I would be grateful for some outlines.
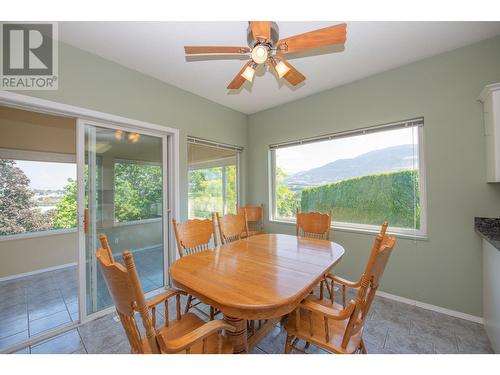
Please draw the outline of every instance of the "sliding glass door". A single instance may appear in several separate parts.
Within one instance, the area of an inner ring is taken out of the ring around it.
[[[166,149],[166,136],[147,134],[122,128],[117,128],[83,123],[84,143],[83,173],[84,177],[83,227],[85,247],[85,285],[86,315],[91,314],[107,308],[113,304],[95,256],[96,250],[100,247],[99,234],[105,234],[116,260],[122,263],[121,252],[128,250],[132,252],[145,293],[164,287],[166,263],[165,251],[166,247],[165,215],[166,207],[165,203]]]

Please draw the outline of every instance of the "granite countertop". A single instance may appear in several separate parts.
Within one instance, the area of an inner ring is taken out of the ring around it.
[[[476,232],[482,237],[492,244],[496,248],[500,251],[500,218],[489,218],[475,217],[474,221],[475,227]]]

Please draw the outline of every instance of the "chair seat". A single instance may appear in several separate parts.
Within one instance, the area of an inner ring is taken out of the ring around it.
[[[169,327],[162,326],[159,332],[165,340],[170,340],[179,338],[188,333],[189,333],[205,324],[203,320],[193,313],[187,313],[182,316],[181,320],[169,320]],[[218,334],[214,333],[207,338],[207,349],[206,354],[218,354]],[[227,337],[222,337],[222,345],[221,354],[229,354],[233,353],[233,346]],[[201,340],[190,347],[190,354],[203,354],[203,344]],[[142,341],[145,353],[151,353],[151,351],[147,338],[143,338]],[[185,352],[181,352],[178,354],[182,354]]]
[[[316,345],[330,352],[337,353],[354,353],[360,344],[362,336],[362,330],[352,336],[346,348],[342,348],[342,340],[349,320],[338,320],[328,319],[329,337],[329,342],[326,341],[324,315],[303,309],[301,309],[300,316],[300,328],[298,332],[296,329],[296,315],[295,311],[289,315],[285,323],[285,328],[288,334]],[[313,294],[306,298],[338,311],[343,310],[342,306],[336,303],[332,304],[330,300],[325,299],[321,300]],[[312,336],[311,334],[310,323],[312,320]]]

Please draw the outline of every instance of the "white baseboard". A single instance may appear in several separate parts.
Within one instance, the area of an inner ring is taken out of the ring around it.
[[[376,294],[381,297],[387,298],[395,301],[411,305],[428,310],[434,311],[440,313],[459,318],[477,323],[484,324],[484,318],[476,316],[453,310],[429,304],[399,296],[381,291],[377,291]]]
[[[0,282],[7,281],[23,277],[30,276],[42,273],[56,270],[70,267],[74,266],[78,266],[76,262],[71,262],[73,263],[69,263],[57,266],[41,269],[29,272],[18,274],[8,276],[0,278]]]
[[[77,266],[77,262],[69,263],[57,266],[41,269],[29,272],[12,275],[0,278],[0,282],[7,281],[23,277],[30,276],[42,273],[56,270],[74,266]],[[160,244],[156,244],[158,245],[154,245],[136,249],[131,252],[135,253],[153,249],[154,248],[163,246]]]
[[[139,248],[132,250],[132,253],[140,252],[153,249],[159,247],[163,247],[163,246],[160,242],[160,244],[153,245],[140,248]]]

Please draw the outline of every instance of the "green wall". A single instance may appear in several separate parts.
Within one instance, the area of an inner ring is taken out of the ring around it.
[[[473,228],[473,216],[500,216],[500,186],[485,184],[485,159],[481,105],[475,100],[485,84],[500,81],[500,38],[495,38],[415,63],[249,116],[240,113],[97,56],[64,44],[60,45],[60,78],[58,91],[19,92],[19,93],[181,129],[180,180],[181,218],[187,217],[187,157],[186,134],[246,147],[242,159],[242,202],[265,203],[268,208],[268,145],[272,143],[421,116],[425,116],[425,149],[427,181],[428,240],[400,239],[384,277],[381,289],[386,292],[478,316],[482,316],[481,243]],[[334,271],[343,276],[354,278],[359,275],[366,261],[373,237],[366,234],[333,231],[333,239],[346,247],[346,255]],[[266,222],[266,229],[273,232],[294,233],[291,225]]]
[[[425,118],[424,137],[428,216],[428,240],[399,239],[381,285],[381,290],[400,296],[482,317],[482,259],[481,242],[473,227],[473,216],[500,216],[500,186],[486,184],[484,143],[481,104],[475,99],[486,84],[500,81],[500,39],[499,37],[449,52],[249,116],[248,133],[249,153],[247,199],[250,204],[264,202],[268,208],[268,144],[422,116]],[[373,236],[332,230],[333,240],[343,245],[346,250],[345,256],[334,272],[349,278],[358,278],[367,259]],[[294,233],[293,225],[266,222],[266,229],[273,232]]]
[[[180,129],[180,187],[181,219],[187,218],[187,149],[186,136],[190,135],[244,147],[242,158],[242,177],[241,182],[242,202],[245,198],[246,134],[247,116],[237,111],[228,108],[110,61],[60,42],[59,49],[59,89],[55,91],[19,91],[18,93],[126,117]]]

